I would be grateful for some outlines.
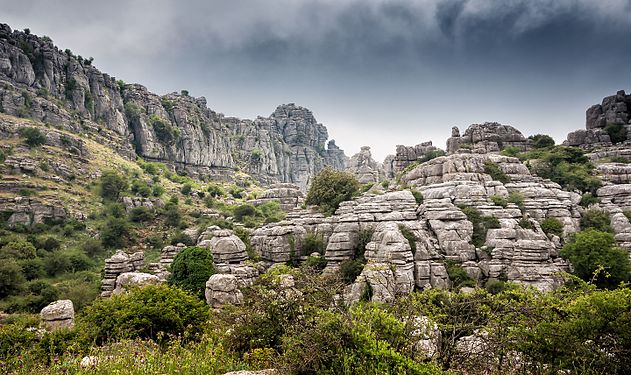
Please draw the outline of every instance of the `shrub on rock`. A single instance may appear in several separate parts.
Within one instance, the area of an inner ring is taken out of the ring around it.
[[[314,178],[306,198],[305,203],[309,205],[315,205],[320,207],[321,211],[327,214],[333,214],[339,206],[341,202],[350,200],[359,193],[360,185],[355,176],[347,172],[337,171],[330,168],[326,168],[316,176]]]
[[[179,287],[194,294],[203,298],[205,289],[206,282],[215,271],[214,263],[212,253],[207,249],[196,247],[187,247],[179,253],[174,259],[170,269],[171,273],[168,280],[169,284]]]

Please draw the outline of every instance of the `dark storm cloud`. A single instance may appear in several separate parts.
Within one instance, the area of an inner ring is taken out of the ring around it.
[[[229,114],[250,117],[271,112],[276,104],[293,101],[313,109],[317,118],[328,126],[330,134],[351,154],[362,144],[371,144],[381,158],[398,143],[413,144],[430,138],[441,144],[453,125],[464,127],[475,121],[508,121],[526,133],[549,132],[560,142],[567,131],[584,126],[584,108],[621,88],[631,89],[631,70],[627,69],[631,56],[628,40],[631,33],[631,0],[310,0],[251,0],[177,1],[173,0],[99,1],[73,0],[56,1],[0,0],[1,20],[16,28],[30,27],[34,33],[50,35],[61,48],[68,48],[85,56],[94,56],[96,67],[127,80],[140,82],[161,93],[186,88],[194,94],[207,96],[212,107]]]

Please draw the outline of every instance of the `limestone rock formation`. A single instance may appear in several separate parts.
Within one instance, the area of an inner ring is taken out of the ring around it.
[[[206,284],[205,296],[207,303],[211,306],[216,308],[228,304],[243,304],[243,295],[239,289],[239,283],[237,277],[231,274],[214,274],[209,279]]]
[[[390,179],[393,178],[403,171],[410,165],[428,158],[430,153],[439,151],[430,141],[427,142],[424,142],[411,147],[400,145],[396,145],[396,153],[393,158],[391,170],[392,170]]]
[[[221,179],[229,178],[238,167],[265,184],[284,182],[294,183],[305,191],[311,177],[326,166],[345,170],[347,158],[333,140],[328,141],[327,129],[317,122],[311,111],[292,103],[278,106],[271,116],[248,120],[227,117],[208,108],[204,97],[194,98],[186,92],[157,96],[139,84],[127,84],[99,71],[90,61],[76,56],[68,50],[62,51],[48,39],[11,29],[8,25],[0,24],[0,112],[20,117],[28,117],[78,133],[88,133],[126,157],[133,158],[140,156],[147,160],[164,162],[193,176]]]
[[[126,272],[119,275],[116,279],[116,286],[111,295],[115,295],[123,293],[125,289],[131,286],[136,286],[157,285],[160,281],[159,277],[151,274],[139,272]]]
[[[462,137],[457,127],[452,128],[452,137],[447,140],[447,153],[454,153],[464,149],[469,150],[474,153],[481,153],[498,152],[509,146],[515,147],[521,150],[526,150],[529,148],[528,141],[519,130],[511,126],[492,122],[487,122],[483,124],[474,124],[469,126]]]
[[[297,185],[286,183],[281,184],[274,184],[270,186],[253,201],[252,204],[259,205],[271,201],[277,201],[283,210],[287,212],[291,211],[300,206],[304,201],[304,194]]]
[[[117,286],[117,279],[121,274],[139,271],[144,265],[144,256],[143,252],[137,252],[132,254],[128,254],[121,250],[118,250],[113,256],[105,260],[104,278],[101,284],[101,297],[110,297]]]
[[[246,251],[246,247],[242,240],[238,237],[230,230],[225,230],[214,227],[209,227],[206,231],[201,234],[199,239],[198,246],[206,248],[212,252],[214,261],[216,263],[240,263],[248,258]]]
[[[29,226],[33,224],[40,224],[46,221],[55,222],[61,222],[67,219],[69,215],[61,203],[42,202],[40,199],[19,196],[11,198],[0,198],[0,212],[8,213],[7,225],[12,226],[20,225]],[[3,188],[2,191],[10,191]]]
[[[74,328],[74,321],[75,313],[73,304],[71,300],[58,300],[51,303],[42,309],[40,313],[40,318],[42,327],[50,331],[67,328]]]
[[[360,152],[352,156],[348,164],[347,171],[355,175],[360,183],[365,184],[378,182],[384,178],[385,174],[383,170],[383,166],[378,164],[372,157],[369,146],[362,146]]]

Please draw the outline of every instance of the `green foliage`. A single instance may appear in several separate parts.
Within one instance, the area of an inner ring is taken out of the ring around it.
[[[555,142],[553,138],[547,135],[546,135],[539,134],[528,137],[529,140],[531,140],[532,144],[535,149],[540,149],[553,147],[555,144]]]
[[[600,199],[593,194],[589,192],[582,194],[579,204],[579,205],[586,208],[594,204],[600,203]]]
[[[349,200],[358,194],[359,190],[359,183],[353,175],[347,172],[337,171],[330,168],[326,168],[315,176],[307,195],[305,202],[306,204],[319,206],[320,210],[327,214],[333,214],[339,206],[341,202]]]
[[[150,116],[149,120],[156,136],[159,142],[168,145],[172,145],[179,137],[180,133],[178,128],[172,126],[169,121],[158,116],[154,114]]]
[[[621,143],[627,141],[627,130],[625,125],[621,123],[609,123],[605,128],[605,130],[610,137],[612,143],[615,144]]]
[[[595,193],[602,183],[593,173],[594,167],[589,161],[582,150],[574,147],[560,146],[555,146],[551,148],[538,150],[520,155],[521,160],[537,159],[532,165],[532,171],[541,177],[549,179],[559,184],[565,189],[569,191],[580,190],[578,191]]]
[[[248,216],[255,216],[256,214],[256,210],[254,206],[250,204],[243,204],[234,208],[234,219],[239,222],[243,222],[245,217]]]
[[[152,210],[148,208],[143,206],[138,206],[140,207],[135,207],[130,211],[129,215],[129,219],[133,222],[145,222],[150,221],[154,218],[154,214]]]
[[[315,252],[324,255],[325,248],[325,244],[322,236],[312,233],[307,233],[302,239],[302,251],[304,255],[309,255]]]
[[[80,324],[86,330],[86,334],[98,344],[125,338],[147,338],[159,341],[169,340],[179,335],[187,337],[201,333],[204,323],[208,316],[206,304],[196,297],[182,290],[164,285],[150,285],[105,299],[96,300],[94,304],[86,308],[80,319]]]
[[[585,211],[580,220],[580,224],[581,230],[585,230],[591,228],[595,229],[602,232],[606,232],[613,233],[613,229],[611,228],[609,215],[606,211],[597,209],[592,209]]]
[[[152,196],[156,197],[160,197],[165,193],[165,189],[162,185],[158,184],[154,184],[151,191]]]
[[[194,245],[193,241],[190,236],[186,234],[181,231],[177,231],[174,235],[170,237],[169,242],[172,245],[176,245],[179,243],[181,243],[185,245],[190,246]]]
[[[560,255],[569,260],[573,267],[575,274],[586,281],[592,280],[597,286],[608,288],[615,287],[621,282],[629,280],[631,275],[631,268],[629,261],[628,253],[624,250],[617,247],[616,246],[613,234],[600,231],[591,228],[575,234],[574,238],[564,246]]]
[[[463,267],[459,264],[455,262],[446,262],[447,272],[452,283],[452,288],[457,289],[455,290],[465,287],[475,287],[476,283],[467,273]]]
[[[12,259],[4,259],[0,264],[0,298],[19,292],[22,288],[25,281],[24,275],[22,273],[22,269],[16,260]]]
[[[501,150],[500,154],[504,156],[515,157],[517,157],[521,151],[520,149],[514,146],[506,146],[505,148]]]
[[[462,212],[466,215],[468,220],[473,224],[472,244],[477,247],[483,247],[486,241],[486,236],[489,229],[497,228],[501,227],[498,219],[492,216],[483,216],[480,210],[474,207],[461,207]]]
[[[187,247],[176,255],[170,268],[171,273],[168,280],[170,285],[174,285],[190,292],[204,299],[205,285],[211,275],[215,273],[213,258],[212,254],[210,250],[198,247]]]
[[[24,138],[26,144],[32,147],[36,147],[45,144],[47,140],[46,135],[42,133],[40,129],[33,127],[23,127],[18,130],[20,136]]]
[[[163,213],[164,218],[167,225],[173,227],[179,227],[182,222],[182,215],[179,208],[177,204],[172,202],[168,202],[165,206]]]
[[[625,210],[624,209],[623,213],[626,218],[631,222],[631,211]]]
[[[516,205],[520,210],[524,211],[524,207],[525,197],[522,193],[518,192],[510,192],[507,199],[508,203],[512,203]]]
[[[421,205],[422,204],[424,199],[422,193],[418,191],[415,189],[411,189],[411,191],[415,199],[417,205]]]
[[[185,195],[185,196],[190,194],[192,190],[192,185],[189,183],[185,183],[181,188],[180,190],[181,194]]]
[[[175,104],[173,101],[165,97],[161,97],[161,99],[160,100],[163,107],[166,111],[170,113],[173,112],[173,111]]]
[[[490,196],[491,201],[496,205],[501,207],[506,208],[508,204],[508,200],[502,196],[497,194]]]
[[[124,175],[119,174],[112,170],[104,170],[99,180],[100,194],[103,199],[107,201],[116,201],[123,193],[127,191],[129,185],[127,180]]]
[[[132,233],[132,230],[126,218],[109,217],[101,228],[100,236],[102,245],[107,248],[122,248],[126,246]]]
[[[242,194],[244,193],[244,189],[241,188],[235,185],[231,185],[233,186],[230,186],[228,192],[233,198],[238,199],[242,198]]]
[[[72,101],[74,92],[76,90],[77,86],[77,81],[73,78],[68,78],[65,85],[64,92],[65,98],[70,101]]]
[[[412,253],[415,254],[417,249],[416,242],[416,237],[412,231],[407,227],[404,225],[400,224],[398,227],[401,233],[409,243]]]
[[[522,217],[519,221],[518,223],[521,228],[526,229],[532,230],[534,229],[534,225],[532,223],[528,218],[524,217]]]
[[[549,236],[555,235],[562,238],[564,231],[564,226],[558,218],[552,217],[547,218],[542,221],[541,226],[544,233]]]
[[[32,258],[36,256],[36,248],[30,242],[23,240],[16,240],[6,244],[0,248],[0,259],[15,259],[19,260],[24,259],[28,259]]]
[[[102,254],[104,250],[102,243],[98,239],[94,238],[89,238],[85,240],[81,246],[82,251],[86,254],[91,257],[94,257]]]
[[[208,186],[207,191],[211,197],[221,197],[225,196],[225,192],[221,186],[217,184],[211,183],[209,183]]]
[[[142,197],[149,197],[152,193],[152,189],[149,185],[148,183],[141,179],[136,179],[132,180],[131,188],[131,192],[136,195]]]
[[[141,115],[145,112],[144,108],[141,107],[137,104],[133,102],[127,102],[124,107],[126,116],[132,121],[135,122],[139,121]]]
[[[312,269],[317,271],[321,271],[325,269],[328,263],[325,257],[323,256],[308,256],[305,262],[304,261],[304,266]]]
[[[497,164],[490,160],[486,160],[484,163],[484,173],[490,175],[493,180],[501,182],[505,184],[511,181],[509,177],[505,174]]]

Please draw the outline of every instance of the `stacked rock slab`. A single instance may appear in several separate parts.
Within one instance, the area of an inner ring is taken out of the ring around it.
[[[119,275],[129,272],[139,271],[144,265],[144,256],[143,252],[138,252],[131,254],[127,254],[122,250],[118,250],[113,256],[105,260],[104,280],[102,280],[101,293],[101,297],[110,297],[116,288],[116,281]]]
[[[213,307],[220,307],[227,304],[237,305],[243,303],[243,295],[239,288],[239,283],[237,277],[231,274],[213,274],[206,283],[205,297],[208,304]]]
[[[112,291],[112,295],[120,294],[124,292],[126,288],[135,286],[138,287],[149,285],[154,285],[159,284],[161,280],[158,276],[147,273],[137,272],[126,272],[119,275],[116,280],[116,288]]]
[[[474,153],[479,153],[498,152],[508,146],[515,147],[520,150],[524,151],[529,149],[528,141],[519,130],[511,126],[492,122],[487,122],[483,124],[474,124],[469,127],[461,137],[460,132],[457,127],[452,128],[452,135],[447,141],[447,153],[455,153],[462,149],[470,150]]]
[[[411,147],[407,146],[399,145],[396,146],[396,153],[393,158],[392,165],[392,178],[400,173],[411,164],[417,162],[428,155],[428,153],[439,150],[432,144],[431,140],[427,142],[424,142]]]
[[[212,253],[213,257],[215,263],[219,263],[238,264],[248,259],[245,243],[230,230],[221,229],[213,226],[208,228],[207,230],[200,235],[197,246],[209,249]]]
[[[428,231],[433,234],[438,243],[437,250],[441,255],[423,255],[423,260],[417,263],[417,284],[427,282],[429,273],[430,285],[448,281],[442,277],[443,269],[439,265],[441,258],[459,262],[472,278],[481,282],[489,278],[513,280],[545,289],[553,288],[557,282],[555,274],[567,268],[565,262],[558,258],[559,242],[552,241],[540,230],[539,223],[547,217],[556,217],[563,223],[566,234],[577,231],[580,216],[577,206],[580,195],[563,191],[558,184],[533,177],[518,159],[492,154],[456,154],[435,159],[421,165],[402,177],[402,181],[415,187],[424,196],[424,202],[419,209],[419,217]],[[484,216],[495,216],[501,228],[488,230],[485,245],[492,250],[488,253],[471,245],[473,226],[459,208],[464,206],[475,207]],[[491,176],[485,173],[484,165],[488,159],[495,164],[513,181],[505,184],[492,180]],[[494,204],[490,197],[496,196],[507,200],[511,192],[518,193],[523,202],[519,208],[515,203],[502,207]],[[532,224],[533,229],[521,228],[518,224],[524,220]]]
[[[12,198],[0,198],[0,211],[11,213],[7,220],[8,226],[23,225],[28,226],[34,224],[39,224],[49,220],[54,222],[66,220],[69,215],[60,203],[51,204],[42,202],[37,199],[17,196]]]
[[[385,176],[383,166],[377,163],[372,157],[369,146],[362,146],[360,152],[352,156],[348,164],[347,171],[355,175],[361,184],[374,183],[378,182]]]
[[[40,315],[41,326],[50,331],[67,328],[65,329],[74,328],[74,319],[75,313],[73,304],[71,300],[59,300],[49,304],[41,310]]]
[[[258,196],[252,203],[257,206],[270,201],[274,201],[278,202],[283,210],[287,212],[294,210],[304,202],[304,194],[297,185],[286,183],[281,184],[274,184]]]

